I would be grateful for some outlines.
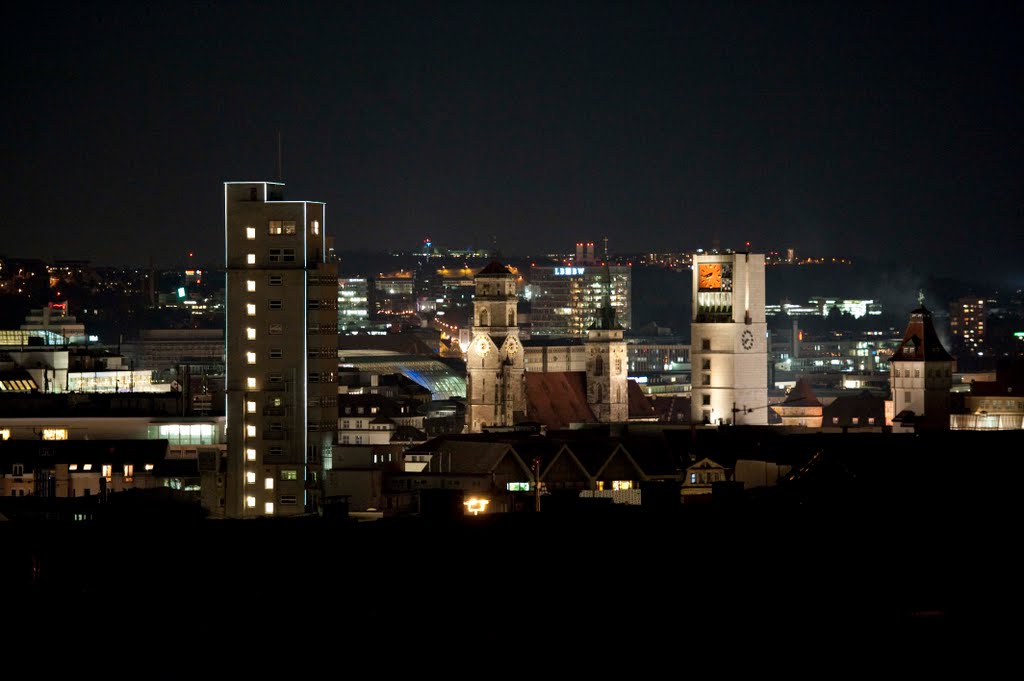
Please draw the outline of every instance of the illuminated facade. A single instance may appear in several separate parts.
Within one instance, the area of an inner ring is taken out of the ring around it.
[[[768,420],[767,377],[767,327],[765,321],[765,267],[763,254],[741,253],[695,254],[693,260],[693,314],[691,326],[691,360],[692,372],[691,421],[695,423],[718,424],[766,425]]]
[[[890,360],[891,373],[893,426],[902,429],[950,429],[952,373],[954,366],[953,359],[942,345],[934,328],[931,312],[922,303],[918,308],[912,311],[902,344],[894,353]]]
[[[532,266],[530,270],[530,283],[527,289],[531,307],[531,336],[562,336],[585,337],[589,328],[596,322],[606,294],[606,287],[610,278],[610,300],[619,324],[628,329],[631,325],[631,266],[583,266]]]
[[[959,299],[949,305],[949,318],[950,330],[953,337],[954,351],[978,355],[983,355],[985,350],[986,310],[985,299],[975,296],[966,296]]]
[[[366,327],[369,319],[368,284],[366,278],[338,278],[338,328],[340,333],[350,330],[355,330]]]
[[[338,286],[337,265],[327,260],[328,244],[325,234],[325,204],[318,202],[283,200],[284,184],[268,182],[228,182],[224,183],[226,263],[226,403],[228,458],[224,514],[234,518],[295,515],[318,511],[323,469],[330,467],[331,447],[337,427]]]

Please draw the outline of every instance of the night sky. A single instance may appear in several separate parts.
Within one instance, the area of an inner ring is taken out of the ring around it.
[[[426,236],[442,247],[497,246],[505,253],[536,254],[607,236],[613,253],[749,246],[759,252],[794,247],[799,255],[839,255],[871,259],[921,258],[940,274],[967,268],[1010,272],[1022,269],[1024,3],[746,2],[588,2],[61,3],[20,5],[3,23],[5,176],[0,255],[51,259],[84,258],[99,264],[177,265],[193,250],[196,262],[223,263],[223,181],[277,179],[279,133],[286,198],[327,202],[327,228],[341,250],[412,249]]]

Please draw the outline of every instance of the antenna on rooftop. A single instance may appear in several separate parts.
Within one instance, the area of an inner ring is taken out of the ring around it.
[[[280,129],[277,134],[277,157],[276,178],[278,182],[283,182],[282,142],[282,135]]]

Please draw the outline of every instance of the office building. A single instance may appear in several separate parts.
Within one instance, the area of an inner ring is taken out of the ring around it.
[[[541,266],[533,265],[530,270],[528,292],[531,308],[531,337],[544,336],[562,336],[585,337],[589,328],[598,321],[599,313],[603,306],[605,295],[609,296],[618,323],[628,330],[631,325],[631,266],[594,266],[584,265],[562,266]]]
[[[319,511],[322,471],[330,466],[332,444],[337,427],[337,366],[338,288],[337,265],[327,259],[329,244],[325,234],[325,203],[285,200],[281,182],[225,182],[224,197],[226,260],[226,403],[228,454],[225,513],[229,517],[289,516]]]

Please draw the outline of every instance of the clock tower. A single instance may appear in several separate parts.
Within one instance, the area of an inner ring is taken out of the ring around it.
[[[767,389],[767,329],[764,310],[765,292],[764,254],[726,252],[693,255],[693,289],[691,335],[691,422],[711,424],[766,425],[768,416]]]
[[[486,426],[510,426],[525,413],[525,390],[523,350],[519,338],[517,315],[518,300],[516,275],[495,259],[475,275],[475,289],[471,341],[466,353],[467,388],[466,432],[481,432]]]
[[[923,293],[919,299],[919,307],[913,310],[902,342],[890,359],[891,382],[894,422],[899,422],[902,429],[911,422],[915,430],[949,430],[952,377],[955,362],[940,341],[934,327],[931,312],[924,306]]]

